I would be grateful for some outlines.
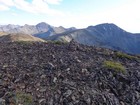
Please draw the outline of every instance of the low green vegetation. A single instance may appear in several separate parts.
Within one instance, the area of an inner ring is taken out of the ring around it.
[[[133,59],[137,60],[138,58],[139,57],[129,55],[124,53],[118,52],[117,51],[116,56],[120,58],[124,58],[132,60]]]
[[[105,68],[115,70],[117,72],[125,73],[126,72],[125,68],[120,62],[110,61],[104,61],[104,66]]]
[[[15,41],[19,44],[26,45],[31,44],[34,42],[28,41]]]
[[[63,41],[55,40],[53,41],[47,41],[47,42],[59,45],[61,45],[67,42]]]
[[[19,92],[17,93],[16,94],[16,104],[17,104],[20,105],[18,104],[25,105],[33,105],[33,99],[31,95],[29,94]]]
[[[60,45],[64,42],[61,41],[53,41],[52,43]]]

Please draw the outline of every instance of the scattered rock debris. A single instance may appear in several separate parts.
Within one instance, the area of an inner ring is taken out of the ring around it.
[[[50,43],[34,42],[26,44],[21,43],[17,42],[8,42],[4,43],[0,43],[0,105],[140,105],[140,61],[138,60],[128,59],[117,57],[116,52],[108,49],[101,48],[82,45],[74,43],[64,43],[60,44]],[[103,66],[103,61],[113,61],[120,62],[127,69],[125,74],[118,72],[118,73],[113,70],[108,69]]]

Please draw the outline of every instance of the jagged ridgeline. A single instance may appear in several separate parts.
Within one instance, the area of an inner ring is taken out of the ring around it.
[[[43,22],[42,22],[35,25],[29,25],[25,24],[24,26],[12,25],[11,24],[7,25],[0,26],[0,30],[1,32],[16,33],[22,33],[32,35],[36,37],[40,38],[44,40],[57,40],[62,41],[69,42],[73,39],[77,42],[85,45],[98,46],[106,48],[108,48],[116,50],[121,51],[132,54],[140,54],[140,34],[136,34],[128,32],[122,29],[114,24],[109,24],[107,23],[101,24],[94,26],[90,26],[86,28],[82,29],[77,29],[73,27],[69,28],[65,28],[61,26],[59,27],[55,27]]]
[[[77,42],[64,43],[56,41],[54,42],[32,42],[28,43],[28,41],[23,42],[20,41],[16,42],[0,42],[0,105],[63,105],[140,105],[140,56],[134,56],[119,52],[103,48],[87,46],[76,43]]]

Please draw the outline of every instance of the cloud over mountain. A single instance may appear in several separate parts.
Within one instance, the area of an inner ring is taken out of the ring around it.
[[[49,4],[55,5],[58,4],[56,5],[61,4],[59,3],[63,0],[32,0],[29,2],[30,1],[20,0],[0,0],[1,5],[0,6],[0,11],[3,11],[11,9],[13,7],[17,8],[17,9],[31,13],[39,14],[43,14],[56,15],[62,15],[64,14],[60,11],[53,9],[49,7]]]

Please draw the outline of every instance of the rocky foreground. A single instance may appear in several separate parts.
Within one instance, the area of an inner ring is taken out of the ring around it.
[[[140,105],[140,57],[127,56],[111,50],[107,49],[100,48],[81,45],[73,42],[64,44],[65,43],[57,43],[59,42],[52,43],[30,42],[8,42],[4,43],[0,43],[0,105]],[[105,61],[119,62],[123,67],[123,69],[119,69],[105,66]]]

